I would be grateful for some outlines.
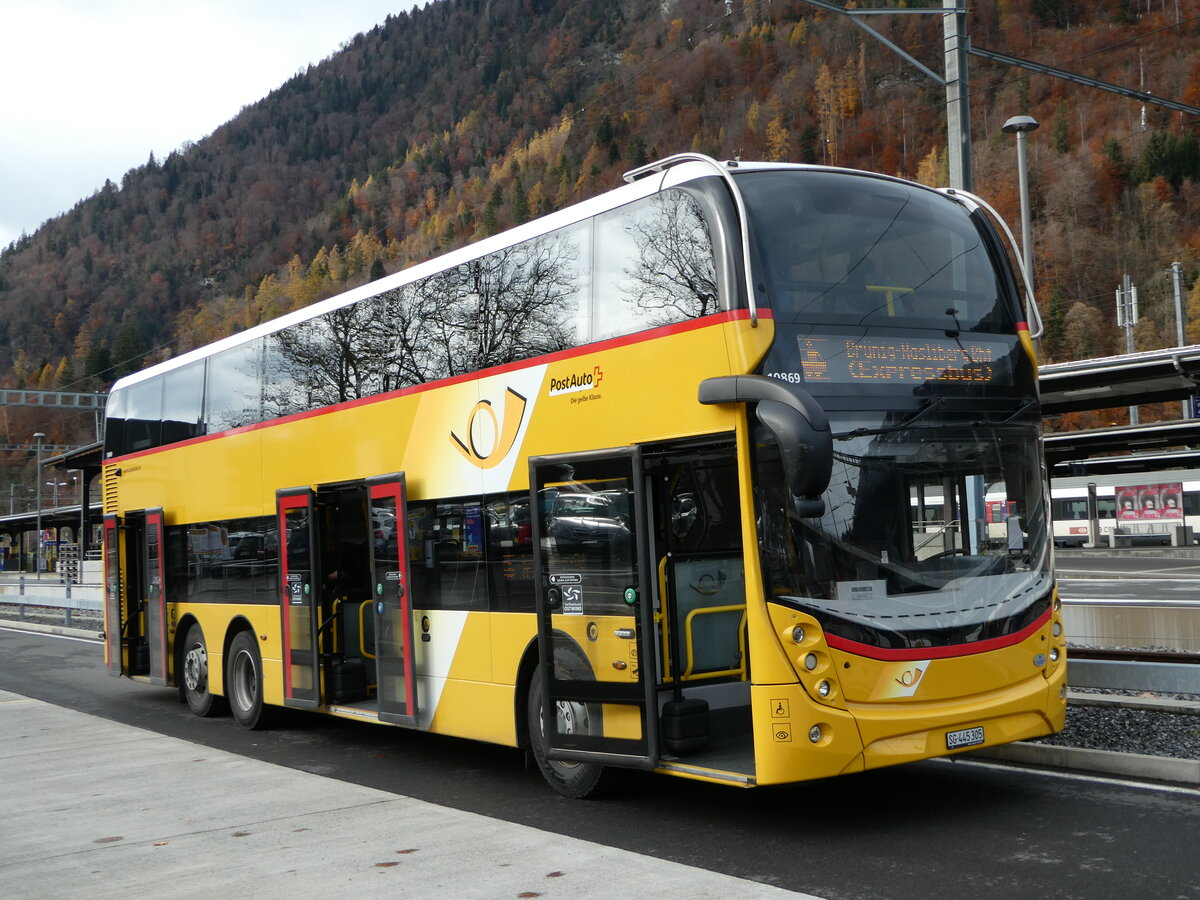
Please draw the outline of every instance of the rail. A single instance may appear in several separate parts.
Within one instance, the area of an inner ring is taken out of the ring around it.
[[[1200,655],[1187,653],[1165,653],[1152,651],[1094,650],[1068,649],[1067,680],[1072,688],[1139,691],[1158,693],[1179,693],[1200,695]]]
[[[74,612],[97,612],[103,610],[102,587],[98,584],[81,584],[69,578],[59,581],[51,573],[42,579],[21,575],[15,579],[0,583],[0,606],[15,607],[18,621],[25,621],[30,614],[43,615],[61,613],[68,627],[72,625]]]

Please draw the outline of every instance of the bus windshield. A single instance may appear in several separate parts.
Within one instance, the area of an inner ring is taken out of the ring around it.
[[[758,255],[757,282],[766,286],[776,334],[760,372],[802,388],[823,406],[833,431],[833,469],[821,519],[798,516],[777,473],[775,439],[763,428],[757,440],[761,534],[768,593],[817,617],[831,638],[887,649],[964,645],[1017,633],[1038,619],[1049,607],[1051,582],[1046,491],[1039,451],[1040,424],[1033,364],[1019,337],[1017,303],[1011,280],[989,246],[985,228],[954,201],[916,186],[842,172],[761,172],[740,177]]]
[[[821,322],[840,325],[948,329],[963,332],[1009,333],[1015,330],[1013,310],[1004,300],[1006,291],[975,224],[960,206],[935,192],[913,185],[840,172],[779,171],[748,173],[737,178],[745,200],[756,248],[755,277],[766,290],[776,322]]]
[[[1051,583],[1045,495],[1037,448],[1038,426],[1030,414],[1013,421],[991,422],[970,413],[937,410],[906,425],[887,425],[894,414],[863,413],[838,418],[832,481],[825,495],[825,515],[818,520],[791,516],[781,481],[767,474],[774,468],[765,458],[760,486],[763,551],[768,590],[777,598],[782,595],[820,621],[830,635],[876,647],[905,648],[968,644],[1019,632],[1046,611]]]

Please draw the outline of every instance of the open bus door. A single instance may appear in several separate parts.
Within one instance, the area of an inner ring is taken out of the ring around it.
[[[169,683],[169,650],[164,561],[165,539],[163,509],[157,508],[120,517],[111,514],[104,518],[106,645],[107,665],[111,674],[147,677],[151,683],[165,685]]]
[[[534,458],[530,462],[537,592],[538,645],[543,697],[542,722],[546,757],[564,764],[592,763],[651,769],[658,763],[656,672],[650,569],[648,562],[640,454],[635,449]]]
[[[316,622],[319,614],[319,583],[315,576],[316,562],[316,517],[313,491],[307,487],[277,491],[277,526],[279,531],[281,604],[284,672],[284,706],[313,710],[320,704],[319,665]]]
[[[123,650],[123,636],[125,625],[121,587],[119,518],[109,513],[103,520],[104,587],[105,619],[105,649],[106,663],[110,674],[118,676],[126,672]]]
[[[371,518],[380,525],[372,531],[371,561],[379,718],[383,721],[412,726],[417,726],[417,697],[414,666],[415,657],[407,540],[407,515],[405,481],[403,472],[367,480]]]

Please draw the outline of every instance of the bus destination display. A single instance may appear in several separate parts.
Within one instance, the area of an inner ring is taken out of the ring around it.
[[[1008,353],[1008,348],[1003,343],[916,338],[888,339],[875,337],[810,337],[798,339],[801,370],[805,383],[860,383],[865,382],[920,383],[935,381],[986,383],[994,381],[996,362]],[[792,372],[775,375],[789,381],[798,380]]]

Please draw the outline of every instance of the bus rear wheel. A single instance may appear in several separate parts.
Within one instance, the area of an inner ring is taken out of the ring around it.
[[[203,631],[198,623],[193,623],[188,629],[182,650],[181,659],[182,678],[180,682],[181,692],[192,713],[200,717],[208,717],[223,714],[226,710],[225,700],[209,691],[209,659]]]
[[[555,791],[570,798],[581,799],[597,796],[603,792],[609,779],[605,767],[595,763],[548,759],[543,713],[544,695],[542,679],[542,668],[540,664],[534,671],[529,688],[527,708],[527,721],[532,752],[542,774]],[[556,712],[560,730],[564,733],[590,733],[593,728],[599,729],[601,723],[592,721],[587,704],[570,701],[558,701]],[[558,659],[556,666],[564,661]]]
[[[243,727],[254,730],[266,727],[267,717],[263,699],[262,667],[261,658],[253,633],[243,630],[235,636],[230,646],[226,677],[226,692],[234,719]]]

